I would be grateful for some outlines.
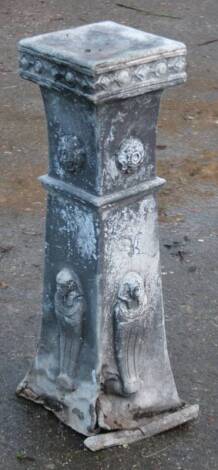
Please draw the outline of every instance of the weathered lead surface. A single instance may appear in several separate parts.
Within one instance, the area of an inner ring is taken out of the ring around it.
[[[163,88],[183,82],[186,77],[185,69],[186,63],[185,57],[186,53],[186,48],[184,44],[147,33],[109,21],[107,21],[76,28],[42,35],[20,41],[19,46],[21,54],[20,61],[22,77],[37,82],[45,87],[72,91],[76,94],[87,97],[92,101],[97,102],[109,100],[115,97],[123,97],[136,96],[155,89]]]
[[[40,179],[49,192],[46,228],[44,289],[42,330],[38,351],[32,368],[18,388],[19,394],[42,404],[72,428],[88,436],[103,430],[134,429],[140,420],[154,414],[178,409],[181,405],[170,366],[166,343],[160,269],[156,192],[165,182],[155,174],[155,150],[156,128],[161,91],[166,86],[185,81],[185,45],[109,22],[96,24],[27,39],[20,42],[21,63],[21,75],[38,83],[41,87],[47,117],[49,141],[49,172]]]

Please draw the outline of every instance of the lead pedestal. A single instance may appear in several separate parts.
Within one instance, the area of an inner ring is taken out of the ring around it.
[[[114,433],[110,434],[110,445],[123,442],[123,431],[131,435],[130,442],[135,439],[140,428],[145,435],[151,435],[191,419],[197,415],[197,406],[184,408],[178,395],[170,366],[166,344],[160,270],[157,218],[156,192],[165,182],[155,175],[155,148],[156,126],[161,92],[166,86],[179,84],[185,80],[185,48],[183,44],[110,22],[103,22],[23,40],[19,43],[21,76],[40,84],[47,117],[49,141],[49,173],[40,178],[48,193],[48,203],[46,229],[44,289],[42,328],[38,351],[32,367],[18,388],[18,394],[42,404],[53,411],[63,422],[84,435],[89,436],[104,431],[120,430],[111,443]],[[90,448],[107,446],[99,435],[99,443],[92,445],[88,439],[87,444]]]

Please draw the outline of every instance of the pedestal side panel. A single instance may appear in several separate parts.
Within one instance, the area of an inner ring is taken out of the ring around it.
[[[127,204],[108,209],[104,214],[104,266],[103,270],[105,279],[104,300],[104,324],[102,334],[104,348],[102,366],[102,392],[99,402],[99,424],[106,429],[135,427],[137,419],[172,408],[179,406],[180,402],[175,385],[169,362],[166,342],[162,299],[156,201],[153,194],[144,199],[132,201]]]
[[[96,431],[96,417],[95,406],[99,391],[99,340],[100,278],[98,262],[99,242],[98,236],[99,228],[99,217],[95,210],[84,204],[63,198],[49,193],[46,229],[43,310],[41,337],[39,343],[38,352],[31,369],[20,386],[21,394],[27,396],[29,393],[36,397],[34,401],[41,402],[55,413],[62,420],[74,429],[86,435]]]
[[[116,101],[102,105],[97,108],[98,141],[99,143],[98,147],[100,154],[99,159],[101,162],[99,177],[100,181],[100,186],[102,194],[106,194],[136,186],[140,183],[152,179],[155,175],[155,157],[156,135],[156,127],[160,101],[161,91],[157,91],[132,98]]]
[[[86,100],[66,91],[61,93],[55,90],[47,89],[41,86],[41,90],[46,112],[49,144],[49,175],[66,182],[72,183],[79,187],[90,191],[94,193],[98,193],[98,164],[96,156],[96,109],[94,105]]]

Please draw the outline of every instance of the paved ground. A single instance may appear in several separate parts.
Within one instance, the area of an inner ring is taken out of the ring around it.
[[[218,0],[167,1],[129,0],[112,1],[104,0],[67,0],[63,1],[1,0],[1,64],[1,171],[1,235],[0,250],[1,272],[0,276],[1,312],[0,347],[1,359],[0,402],[0,470],[39,469],[102,469],[169,470],[218,470],[217,438],[218,434],[218,305],[217,286],[218,264],[218,158],[217,141],[218,119],[218,34],[217,30]],[[84,449],[82,438],[66,428],[46,411],[14,396],[16,385],[23,376],[34,354],[40,325],[40,307],[43,251],[44,195],[35,177],[46,171],[47,148],[46,133],[41,99],[37,87],[17,78],[16,42],[21,37],[96,21],[109,19],[187,42],[189,53],[189,79],[186,85],[165,93],[160,116],[157,153],[159,161],[159,175],[168,178],[168,185],[159,198],[162,264],[167,330],[170,355],[180,395],[189,402],[200,403],[201,413],[198,421],[155,438],[124,448],[117,448],[92,454]]]

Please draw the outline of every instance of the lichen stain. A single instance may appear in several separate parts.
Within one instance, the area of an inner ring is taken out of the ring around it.
[[[79,208],[76,204],[73,206],[65,204],[65,207],[61,209],[57,209],[57,211],[60,211],[60,226],[59,230],[63,235],[67,236],[68,244],[68,248],[71,252],[74,244],[79,254],[82,258],[90,260],[91,258],[95,259],[97,258],[96,249],[96,239],[95,226],[93,217],[91,213],[84,209]]]
[[[114,239],[114,243],[118,246],[119,245],[120,256],[123,257],[122,253],[127,253],[131,257],[135,255],[148,254],[150,258],[156,255],[156,249],[149,242],[149,234],[153,233],[155,220],[154,214],[156,205],[154,199],[148,196],[148,200],[142,201],[138,208],[127,207],[110,215],[105,226],[105,235],[107,239]],[[144,228],[145,220],[146,222],[146,232]],[[116,249],[117,257],[119,255]]]
[[[80,420],[84,420],[85,418],[84,413],[80,410],[77,408],[73,408],[72,411],[72,413],[76,415]]]

